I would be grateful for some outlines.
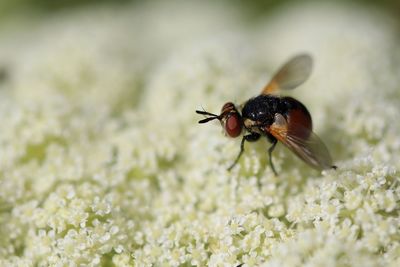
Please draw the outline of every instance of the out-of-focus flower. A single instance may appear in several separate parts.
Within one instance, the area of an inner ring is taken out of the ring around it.
[[[395,28],[383,15],[369,10],[318,4],[290,7],[252,27],[238,26],[235,8],[227,10],[222,6],[190,3],[166,5],[158,2],[137,8],[85,10],[78,14],[64,14],[61,19],[49,18],[30,26],[28,35],[24,29],[1,34],[0,51],[9,75],[0,85],[0,265],[5,266],[208,266],[318,266],[398,266],[400,262],[399,208],[400,126],[398,122],[399,78],[392,74],[400,69],[399,46],[392,36]],[[255,95],[285,59],[305,50],[312,54],[316,63],[311,79],[294,93],[310,108],[315,124],[315,130],[327,144],[339,168],[321,173],[311,170],[281,146],[273,153],[280,176],[274,176],[267,163],[266,142],[261,141],[255,145],[246,144],[246,151],[238,165],[230,173],[226,169],[238,153],[240,141],[223,138],[218,123],[199,127],[194,110],[202,107],[216,113],[226,101],[239,103]],[[157,24],[154,19],[171,20],[168,28]],[[194,32],[187,32],[183,25],[190,25]],[[165,10],[177,12],[166,16]]]

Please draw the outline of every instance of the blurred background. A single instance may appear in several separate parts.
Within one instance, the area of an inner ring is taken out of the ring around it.
[[[52,99],[61,95],[71,105],[97,111],[100,107],[109,110],[114,115],[122,114],[127,110],[141,111],[138,117],[145,119],[148,114],[171,113],[172,124],[192,125],[196,118],[194,112],[180,112],[198,109],[202,104],[207,109],[218,110],[225,99],[241,102],[257,94],[259,89],[267,82],[270,76],[283,62],[296,53],[307,52],[313,56],[315,64],[313,73],[304,89],[292,92],[310,109],[317,126],[329,133],[329,127],[338,127],[328,122],[337,112],[337,103],[345,104],[351,99],[363,99],[378,88],[381,95],[385,94],[388,99],[398,99],[398,73],[400,58],[399,48],[400,24],[398,20],[400,12],[400,1],[294,1],[290,0],[248,1],[241,0],[227,1],[148,1],[40,0],[36,1],[20,0],[2,0],[0,6],[0,89],[17,101],[29,101],[36,105],[53,103]]]
[[[103,5],[129,5],[131,4],[140,5],[144,2],[148,2],[149,1],[127,0],[59,0],[55,1],[51,0],[2,0],[0,3],[0,14],[2,19],[15,15],[28,14],[38,15],[49,14],[73,8],[80,8]],[[269,14],[273,12],[281,6],[299,2],[294,0],[257,0],[253,1],[237,0],[230,1],[228,0],[219,0],[225,5],[233,5],[239,7],[243,13],[243,16],[247,17],[250,21]],[[347,4],[350,2],[361,5],[368,5],[372,7],[384,9],[395,15],[400,14],[400,2],[395,0],[383,0],[379,1],[369,0],[354,0],[350,1],[342,0],[340,1],[331,1],[334,2],[342,2]],[[212,3],[216,1],[208,1]]]
[[[83,265],[118,260],[110,250],[116,248],[117,254],[126,249],[128,261],[132,253],[143,266],[157,265],[164,258],[150,257],[143,240],[154,240],[154,249],[160,248],[156,236],[172,225],[186,225],[187,233],[216,231],[215,240],[225,240],[220,230],[226,214],[251,213],[260,208],[260,217],[281,218],[290,233],[293,225],[287,221],[284,208],[289,202],[300,203],[295,196],[305,191],[325,193],[309,184],[332,180],[333,192],[346,196],[337,185],[337,175],[360,187],[366,198],[373,197],[364,181],[359,174],[371,171],[378,177],[391,172],[393,166],[400,168],[400,145],[398,117],[400,104],[400,1],[313,1],[277,0],[263,1],[227,0],[214,1],[42,0],[0,0],[0,164],[1,176],[0,207],[4,212],[0,217],[0,257],[20,257],[40,266],[58,264],[58,258]],[[274,152],[274,163],[281,177],[275,177],[267,166],[266,139],[252,145],[233,174],[226,173],[226,168],[237,154],[241,141],[223,138],[219,125],[198,125],[199,116],[194,111],[202,108],[215,114],[227,100],[239,104],[257,94],[277,69],[290,57],[301,52],[311,53],[315,64],[310,80],[291,93],[311,111],[315,131],[327,145],[339,169],[337,173],[312,180],[317,174],[280,146]],[[94,218],[98,216],[92,205],[99,195],[114,195],[113,213],[105,215],[118,221],[123,242],[116,236],[104,244],[103,239],[80,246],[81,239],[65,235],[65,225],[77,229],[87,220],[79,211]],[[390,249],[398,255],[398,247],[390,242],[399,236],[393,231],[393,238],[379,248],[378,236],[360,240],[360,246],[374,246],[365,259],[392,260],[390,255],[381,255]],[[64,187],[83,188],[79,196],[87,204],[78,206],[78,216],[68,216],[77,210],[72,204],[55,215],[53,206],[60,202],[52,197],[75,199]],[[378,234],[384,233],[375,217],[368,221],[361,215],[360,224],[368,225],[360,232]],[[206,266],[213,247],[204,240],[205,256],[198,266]],[[47,229],[48,225],[57,231],[49,242],[39,229]],[[339,239],[338,245],[349,258],[362,265]],[[58,249],[59,239],[72,240],[67,249]],[[382,218],[394,219],[397,215],[390,207]],[[299,229],[313,228],[310,216]],[[357,221],[357,211],[349,212],[349,222]],[[183,252],[192,241],[183,235]],[[135,231],[149,234],[146,238],[136,236]],[[175,253],[172,249],[166,257],[173,261]],[[254,249],[244,245],[243,255]],[[206,222],[208,230],[196,230]],[[379,180],[379,186],[393,186]],[[274,236],[284,238],[280,229]],[[85,259],[81,258],[81,247],[85,250]],[[132,219],[135,230],[128,228]],[[266,258],[270,251],[262,249]],[[105,246],[100,255],[97,248]],[[238,266],[234,256],[232,266]],[[89,184],[87,193],[84,181]],[[363,214],[370,214],[366,207]],[[256,176],[262,185],[258,187]]]

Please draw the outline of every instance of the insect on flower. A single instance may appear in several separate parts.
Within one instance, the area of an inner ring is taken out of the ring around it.
[[[196,113],[207,116],[198,123],[205,123],[218,118],[227,136],[234,138],[240,136],[244,130],[245,133],[241,139],[240,151],[232,165],[227,169],[230,170],[236,165],[244,151],[244,147],[245,141],[252,142],[259,140],[261,136],[265,136],[272,144],[268,149],[269,159],[269,163],[274,173],[277,174],[272,161],[272,153],[278,141],[282,143],[287,147],[306,163],[312,167],[319,170],[333,168],[337,168],[332,164],[332,160],[328,150],[322,141],[312,130],[312,121],[310,113],[302,103],[292,97],[276,95],[281,90],[287,90],[294,89],[307,80],[311,72],[312,66],[312,58],[306,54],[300,54],[291,59],[281,67],[271,80],[262,90],[260,95],[249,100],[240,106],[241,110],[231,102],[224,104],[219,115],[214,114],[196,109]]]

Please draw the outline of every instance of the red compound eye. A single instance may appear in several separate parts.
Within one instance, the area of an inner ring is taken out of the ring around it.
[[[240,135],[242,130],[242,126],[241,117],[236,113],[232,113],[228,115],[225,124],[225,130],[227,134],[231,137],[236,137]]]

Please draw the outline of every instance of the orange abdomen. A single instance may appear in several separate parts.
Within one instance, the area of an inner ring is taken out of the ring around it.
[[[289,126],[288,132],[292,133],[296,136],[300,137],[304,139],[307,139],[309,135],[312,130],[312,119],[310,114],[306,108],[302,103],[295,99],[290,97],[284,97],[283,100],[287,105],[288,109],[284,115],[288,123],[288,128]]]

